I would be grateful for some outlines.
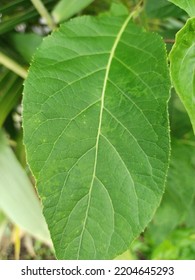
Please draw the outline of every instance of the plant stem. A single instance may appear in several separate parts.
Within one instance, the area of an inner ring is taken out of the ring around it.
[[[56,25],[53,19],[42,2],[41,0],[31,0],[32,3],[37,10],[41,16],[41,17],[45,18],[46,21],[48,26],[53,30],[56,28]]]
[[[164,39],[165,44],[166,43],[170,43],[174,44],[175,42],[175,40],[173,39]]]
[[[20,230],[18,226],[16,225],[15,225],[13,234],[14,236],[14,248],[15,260],[19,260],[20,256],[21,246],[20,234]]]
[[[1,52],[0,53],[0,64],[4,65],[6,67],[17,74],[18,75],[24,79],[27,77],[27,72],[23,67],[13,60]]]
[[[144,1],[142,0],[140,1],[139,2],[135,7],[132,13],[131,12],[132,18],[135,18],[139,16],[139,15],[143,10],[143,5]]]

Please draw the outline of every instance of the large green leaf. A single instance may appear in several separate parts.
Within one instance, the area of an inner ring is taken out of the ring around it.
[[[172,141],[172,145],[171,160],[168,174],[166,190],[161,204],[157,211],[153,220],[148,229],[148,232],[155,243],[162,242],[167,236],[184,218],[187,214],[192,204],[195,192],[195,141],[193,146],[190,141],[184,141],[181,140],[177,141]]]
[[[11,220],[24,230],[37,238],[38,238],[46,243],[51,244],[49,233],[43,215],[42,215],[40,203],[30,182],[27,176],[22,168],[18,162],[13,152],[6,142],[5,137],[1,130],[0,132],[0,194],[0,211],[2,210]]]
[[[130,18],[103,16],[99,18],[85,17],[77,18],[61,26],[59,30],[55,32],[45,40],[37,52],[25,83],[24,96],[24,111],[23,116],[24,136],[28,157],[28,161],[37,180],[37,187],[43,203],[45,216],[47,220],[58,258],[63,259],[108,259],[113,258],[126,250],[134,238],[140,234],[151,219],[162,197],[168,164],[169,144],[167,112],[167,103],[170,85],[167,67],[164,43],[158,35],[145,32],[131,22]]]
[[[182,9],[186,11],[191,17],[195,16],[195,1],[193,0],[168,0],[178,6]]]
[[[194,37],[195,31],[195,18],[193,18],[188,20],[185,26],[177,33],[176,37],[176,41],[170,54],[172,82],[189,115],[195,132],[195,54],[195,35]]]

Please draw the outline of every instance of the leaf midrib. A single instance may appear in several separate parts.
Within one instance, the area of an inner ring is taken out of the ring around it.
[[[106,68],[105,76],[103,86],[101,99],[101,103],[99,119],[99,124],[98,128],[97,137],[95,148],[94,168],[93,171],[91,183],[89,191],[88,205],[87,206],[86,213],[83,225],[83,228],[81,232],[79,245],[78,248],[77,259],[79,259],[80,251],[82,243],[83,237],[84,232],[86,228],[86,226],[91,199],[91,195],[96,174],[97,164],[98,153],[99,145],[99,141],[101,133],[102,120],[104,107],[105,94],[108,80],[108,78],[112,62],[116,49],[121,38],[132,16],[132,14],[130,14],[124,22],[122,26],[117,35],[112,48],[110,54]]]

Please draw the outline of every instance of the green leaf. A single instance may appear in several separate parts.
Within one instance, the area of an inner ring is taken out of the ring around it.
[[[128,250],[126,251],[122,254],[116,257],[115,260],[130,260],[134,259],[130,251],[131,250]]]
[[[169,139],[167,111],[167,103],[170,85],[164,44],[161,38],[156,34],[147,33],[132,23],[129,18],[100,16],[100,18],[85,17],[77,18],[61,26],[59,30],[55,32],[45,40],[37,52],[25,83],[23,104],[24,108],[23,116],[24,136],[29,163],[37,181],[38,190],[43,202],[44,212],[59,259],[112,259],[127,250],[132,240],[141,233],[152,217],[162,197],[168,164],[169,146]]]
[[[93,2],[95,1],[93,0],[81,0],[83,1],[77,0],[61,0],[54,8],[52,14],[56,22],[61,22],[68,19],[74,15],[79,12]]]
[[[30,182],[26,174],[18,162],[13,152],[6,142],[5,137],[0,130],[0,179],[0,209],[16,224],[24,230],[28,232],[35,237],[45,242],[46,243],[51,244],[51,242],[46,223],[42,214],[41,209],[40,203]]]
[[[160,260],[194,260],[195,252],[195,234],[193,230],[191,229],[185,228],[181,228],[173,231],[169,238],[167,239],[158,246],[155,246],[153,251],[152,252],[151,259]]]
[[[19,98],[22,94],[22,84],[23,80],[17,76],[17,75],[6,69],[2,69],[2,73],[0,76],[0,127],[2,126],[6,118],[10,112],[16,104]]]
[[[176,91],[184,105],[189,115],[194,131],[195,131],[195,66],[194,68],[195,62],[195,55],[194,57],[195,49],[195,18],[188,20],[185,26],[177,33],[176,37],[176,41],[170,54],[170,58],[171,66],[170,66],[172,81]]]
[[[26,62],[30,62],[35,51],[38,48],[42,41],[42,37],[36,34],[32,33],[12,33],[14,34],[10,34],[9,38],[15,50],[17,50],[26,61]]]
[[[192,142],[194,139],[194,134],[193,132],[191,123],[188,115],[183,104],[179,98],[179,97],[175,92],[173,89],[171,96],[171,98],[169,104],[169,114],[171,130],[171,133],[174,138],[181,139],[183,138],[189,140],[190,140],[191,137]]]
[[[172,145],[171,160],[168,174],[166,190],[161,203],[154,217],[153,222],[149,225],[148,232],[155,243],[162,242],[168,235],[184,218],[187,214],[192,204],[195,191],[195,141],[193,146],[190,141],[176,141],[172,141]]]
[[[195,16],[195,1],[193,0],[168,0],[178,6],[182,9],[186,11],[189,15],[191,17]]]
[[[5,216],[0,209],[0,245],[2,240],[2,239],[6,226],[8,222],[7,218]],[[1,257],[1,253],[0,255]]]
[[[6,2],[10,2],[0,6],[1,21],[0,28],[0,35],[4,34],[14,29],[17,25],[26,23],[33,20],[37,20],[39,17],[39,15],[32,4],[31,1],[21,0],[13,0],[12,1],[8,1]],[[49,11],[53,8],[54,4],[54,0],[42,0],[43,3]]]
[[[115,16],[128,16],[129,13],[128,8],[121,3],[119,2],[113,2],[111,6],[109,11],[108,12],[107,11],[108,15]]]
[[[146,0],[145,9],[147,16],[151,17],[152,18],[161,18],[176,17],[180,16],[182,14],[182,10],[177,7],[171,3],[170,3],[166,0],[157,0],[159,1],[153,0]]]
[[[186,223],[187,226],[191,228],[194,228],[195,230],[195,196],[192,204],[190,208],[187,216],[183,222]]]

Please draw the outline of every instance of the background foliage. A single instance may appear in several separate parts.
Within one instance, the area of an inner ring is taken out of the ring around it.
[[[116,6],[116,2],[121,2],[128,11],[132,10],[139,1],[128,0],[114,1],[108,0],[82,1],[82,5],[78,5],[78,1],[60,0],[62,1],[46,0],[42,1],[47,11],[40,9],[40,1],[32,1],[16,0],[10,1],[2,0],[0,4],[0,124],[1,128],[0,135],[0,259],[11,259],[15,258],[28,259],[44,259],[55,258],[46,224],[41,212],[41,206],[36,192],[34,180],[26,163],[21,121],[21,103],[23,87],[23,80],[27,75],[27,70],[35,50],[46,36],[61,23],[73,17],[85,14],[96,15],[101,13],[110,12],[116,14],[124,13],[125,8]],[[153,219],[144,232],[119,259],[195,259],[195,144],[192,127],[185,109],[172,88],[171,98],[169,104],[169,109],[172,143],[172,154],[166,189],[162,202]],[[146,30],[158,32],[163,38],[166,43],[168,52],[172,49],[176,34],[184,25],[189,16],[181,8],[166,0],[146,0],[141,14],[137,19],[137,24],[143,26]],[[189,9],[192,16],[194,9]]]

